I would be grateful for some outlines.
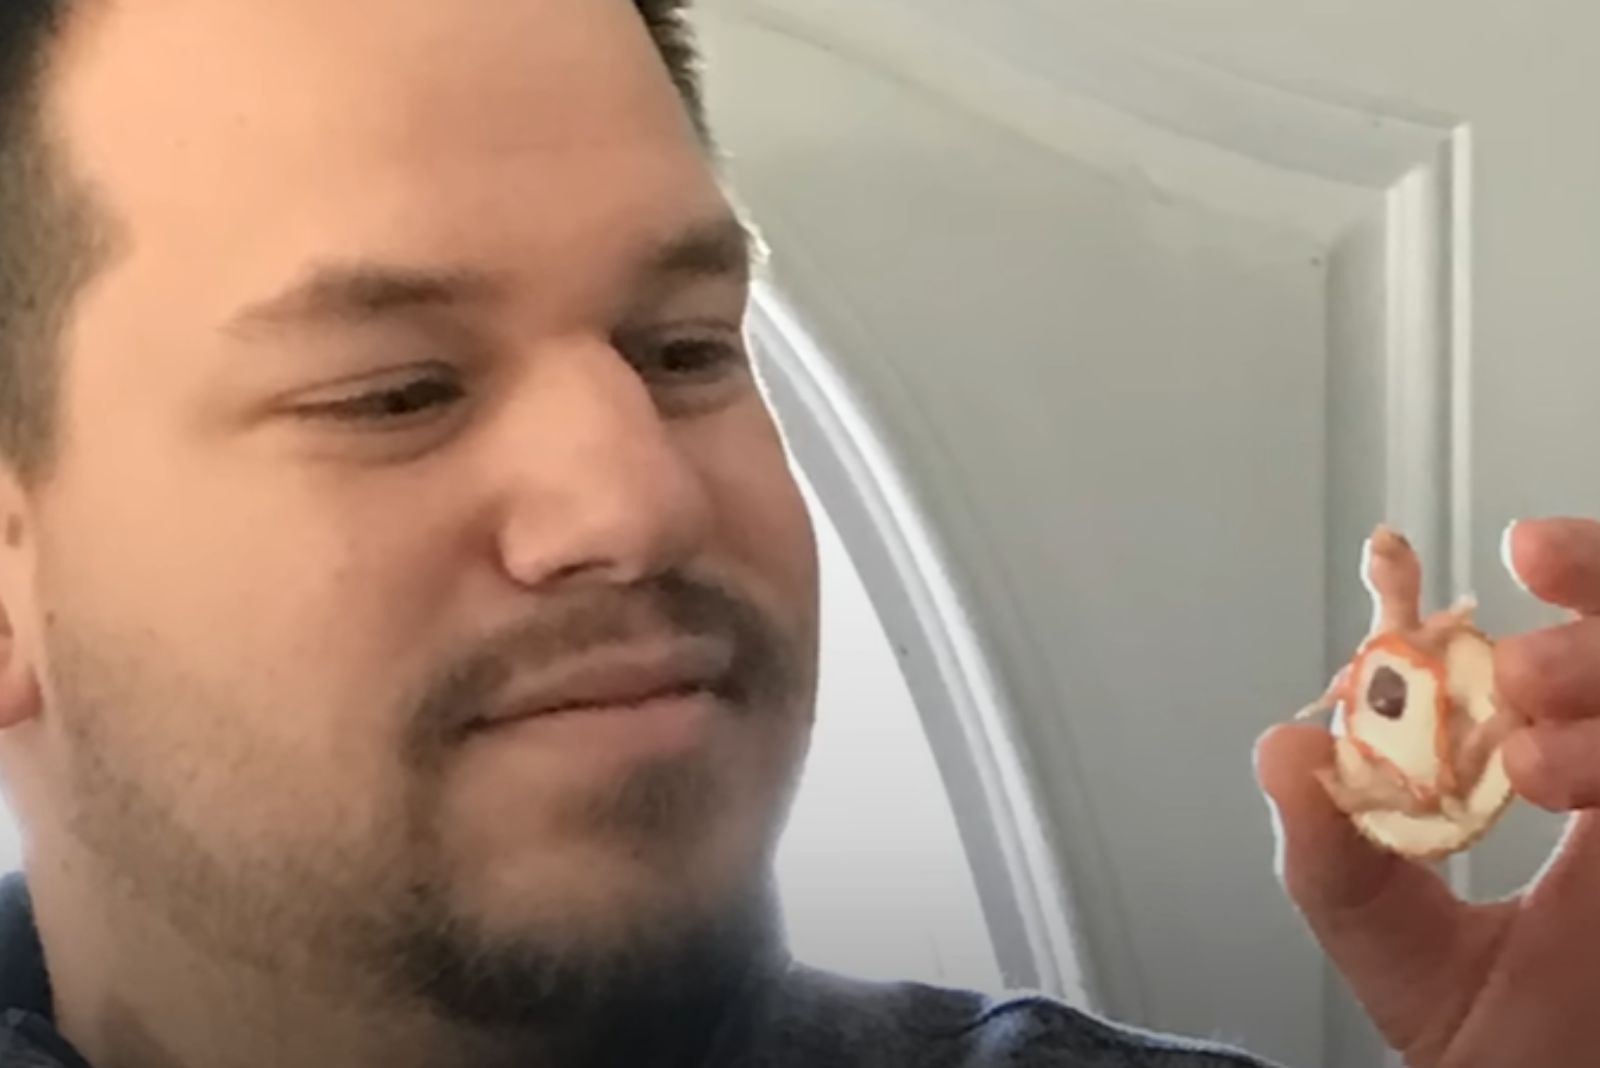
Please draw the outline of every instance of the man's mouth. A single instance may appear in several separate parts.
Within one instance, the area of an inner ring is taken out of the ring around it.
[[[676,700],[709,698],[723,690],[731,668],[731,651],[723,643],[707,640],[681,640],[669,644],[606,651],[590,655],[509,687],[505,700],[497,701],[490,713],[472,722],[471,730],[491,729],[521,721],[601,712],[644,711]]]

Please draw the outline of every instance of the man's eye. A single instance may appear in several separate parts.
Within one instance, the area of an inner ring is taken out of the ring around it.
[[[640,346],[644,351],[632,357],[642,375],[651,382],[669,386],[687,386],[716,382],[743,368],[746,362],[743,347],[727,339],[709,337],[688,337]]]
[[[434,376],[411,379],[388,388],[371,390],[342,397],[300,405],[297,410],[301,414],[316,417],[377,424],[392,421],[400,421],[436,409],[444,408],[461,400],[465,393],[459,383],[443,377]]]

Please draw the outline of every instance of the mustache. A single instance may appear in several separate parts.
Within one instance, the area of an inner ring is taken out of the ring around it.
[[[753,601],[714,581],[672,571],[626,586],[598,586],[545,596],[531,614],[485,640],[479,647],[439,671],[425,684],[410,716],[407,748],[422,761],[448,747],[478,721],[485,719],[516,677],[536,668],[608,649],[621,649],[686,639],[710,640],[730,654],[728,670],[713,690],[740,714],[756,714],[775,706],[793,691],[801,673],[796,652],[777,623]]]

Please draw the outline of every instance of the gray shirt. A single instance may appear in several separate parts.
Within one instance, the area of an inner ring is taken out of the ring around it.
[[[921,984],[864,982],[796,966],[713,1060],[716,1068],[1000,1068],[1270,1068],[1267,1062],[1213,1043],[1185,1040],[1120,1026],[1041,995],[1019,994],[999,998]]]

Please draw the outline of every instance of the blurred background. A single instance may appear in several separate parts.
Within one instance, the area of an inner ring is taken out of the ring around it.
[[[846,971],[985,987],[1034,986],[1135,1024],[1236,1042],[1296,1068],[1369,1068],[1391,1061],[1275,885],[1269,819],[1251,776],[1251,748],[1258,734],[1316,695],[1365,631],[1369,606],[1357,572],[1362,539],[1379,520],[1400,526],[1423,554],[1430,608],[1472,591],[1492,633],[1552,622],[1502,571],[1499,535],[1519,515],[1599,513],[1600,401],[1600,139],[1592,135],[1600,9],[1568,0],[1416,0],[699,0],[713,113],[730,185],[774,249],[753,323],[766,384],[823,527],[825,635],[820,736],[781,861],[792,932],[803,957]],[[1535,873],[1561,825],[1519,805],[1484,843],[1445,867],[1460,893],[1480,899],[1512,892]]]

